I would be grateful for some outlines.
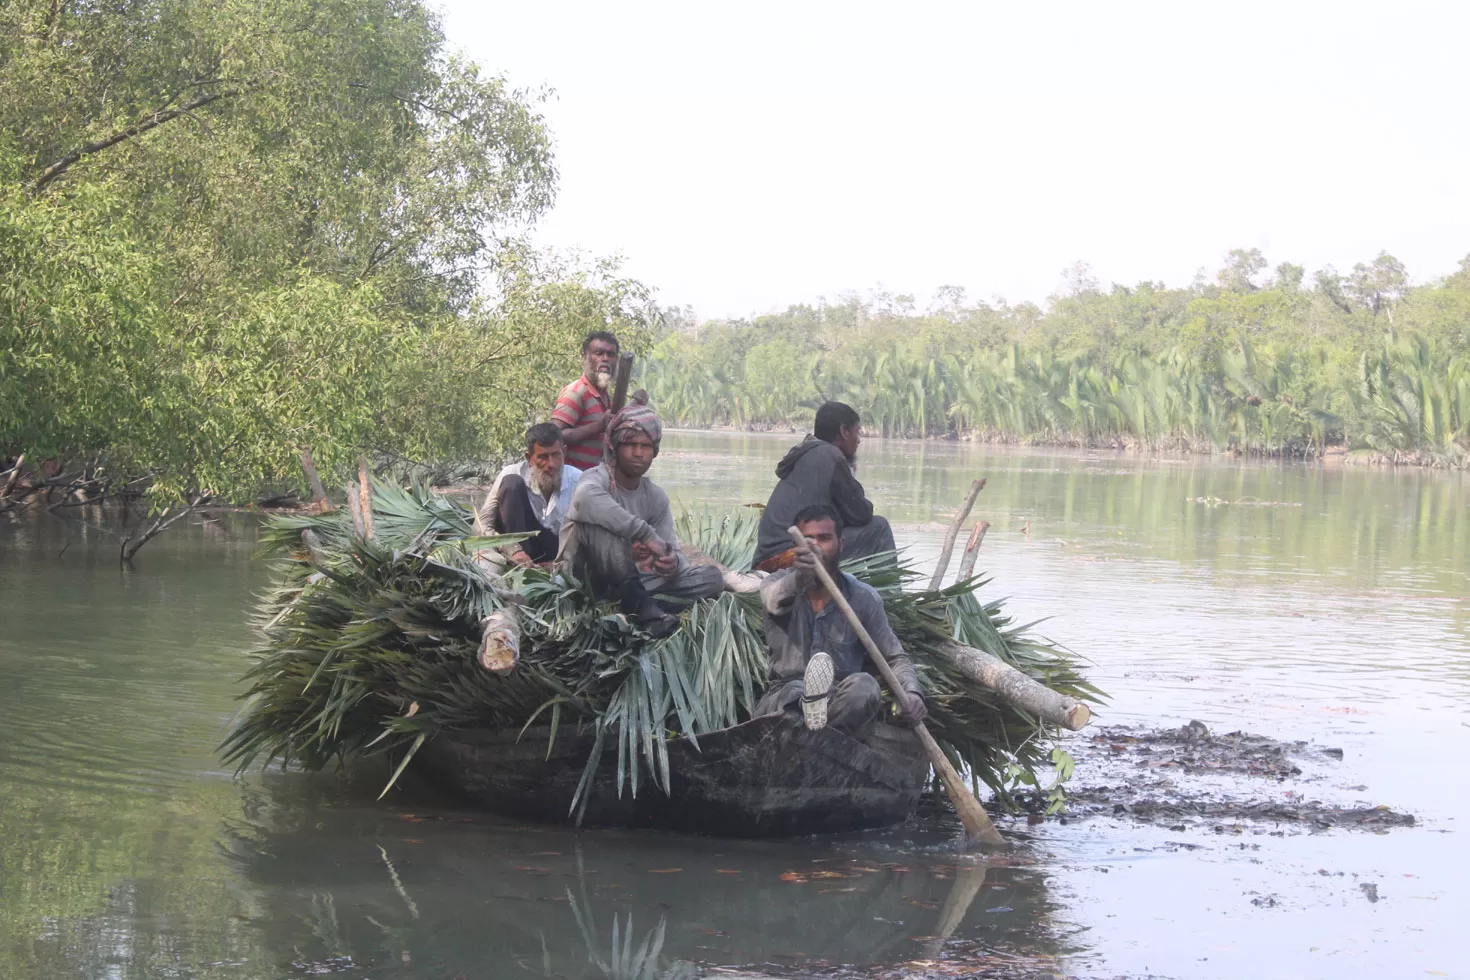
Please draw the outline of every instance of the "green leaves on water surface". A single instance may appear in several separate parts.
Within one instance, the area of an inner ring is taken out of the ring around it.
[[[471,556],[497,539],[471,539],[469,510],[419,486],[403,489],[378,482],[373,489],[375,541],[356,538],[344,513],[271,518],[261,540],[276,576],[260,607],[262,644],[247,675],[247,702],[221,749],[237,767],[295,763],[311,769],[362,754],[400,753],[446,729],[522,730],[550,721],[554,740],[576,732],[595,742],[571,807],[582,804],[607,747],[619,792],[638,793],[647,778],[666,791],[670,778],[666,739],[677,734],[697,736],[746,720],[768,681],[768,659],[757,596],[728,593],[693,605],[677,633],[655,642],[593,598],[579,582],[524,569],[494,583]],[[851,570],[878,588],[930,697],[931,731],[956,762],[1005,795],[1004,767],[1014,764],[1027,772],[1046,764],[1046,733],[1038,723],[976,686],[937,650],[950,637],[986,650],[1064,693],[1097,701],[1099,693],[1082,679],[1076,657],[1012,624],[999,601],[981,603],[974,595],[979,579],[938,592],[907,592],[914,570],[893,564],[891,560],[853,563]],[[684,515],[679,522],[687,543],[708,554],[749,562],[757,518],[751,510],[726,517]],[[522,629],[520,661],[512,671],[493,675],[478,666],[479,623],[515,592]],[[300,542],[303,530],[312,530],[319,544],[314,558]]]

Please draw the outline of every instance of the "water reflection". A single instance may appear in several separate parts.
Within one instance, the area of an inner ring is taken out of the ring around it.
[[[499,976],[513,969],[539,976],[641,978],[693,976],[696,964],[860,964],[898,961],[939,952],[944,936],[1026,944],[1033,953],[1053,951],[1044,877],[1033,868],[977,866],[943,848],[944,833],[863,835],[845,839],[778,843],[698,839],[637,832],[590,832],[512,825],[426,799],[390,807],[311,801],[299,781],[271,780],[247,808],[255,819],[231,824],[222,845],[263,911],[253,924],[276,960],[352,977]]]

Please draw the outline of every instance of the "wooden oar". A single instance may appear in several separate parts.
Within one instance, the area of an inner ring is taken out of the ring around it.
[[[609,412],[614,414],[626,406],[627,391],[634,359],[633,353],[629,352],[620,355],[615,371]]]
[[[923,723],[919,722],[913,728],[938,774],[963,824],[968,840],[986,847],[1001,848],[1008,847],[1009,843],[998,831],[983,808],[938,745]],[[817,575],[830,597],[839,607],[855,631],[880,675],[896,699],[902,699],[904,691],[892,669],[825,567],[820,555],[814,555]],[[791,526],[787,531],[797,549],[809,549],[808,543],[797,527]]]

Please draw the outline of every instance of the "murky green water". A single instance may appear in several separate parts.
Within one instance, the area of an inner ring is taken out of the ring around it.
[[[248,522],[231,520],[174,531],[145,548],[137,570],[120,572],[108,533],[45,517],[0,525],[0,978],[262,977],[433,978],[623,976],[645,942],[671,977],[685,960],[719,964],[900,963],[933,958],[932,934],[974,874],[958,869],[941,833],[914,829],[819,842],[749,843],[507,826],[416,789],[378,804],[375,780],[278,774],[235,781],[212,754],[237,693],[252,592],[263,583]],[[933,559],[946,517],[975,475],[990,479],[974,514],[993,523],[980,563],[1023,615],[1052,616],[1045,630],[1096,661],[1095,678],[1116,696],[1103,721],[1167,726],[1190,720],[1344,748],[1344,761],[1321,770],[1305,790],[1327,801],[1362,801],[1414,812],[1420,826],[1380,835],[1251,827],[1242,835],[1168,831],[1107,819],[1042,824],[1013,866],[992,867],[954,934],[1017,956],[1059,954],[1061,968],[1084,976],[1264,977],[1465,975],[1457,937],[1466,913],[1464,821],[1470,728],[1462,707],[1470,691],[1470,484],[1458,475],[1012,451],[954,444],[865,443],[860,476],[918,557]],[[697,504],[762,500],[787,437],[672,434],[654,473],[680,500]],[[1382,898],[1370,903],[1358,885],[1372,882]]]

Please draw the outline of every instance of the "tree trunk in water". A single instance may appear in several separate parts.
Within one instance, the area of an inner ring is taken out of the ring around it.
[[[946,535],[936,568],[928,586],[931,591],[939,589],[949,563],[960,528],[968,516],[978,494],[985,486],[987,480],[983,478],[974,481],[960,509],[957,513]]]
[[[1090,722],[1091,713],[1088,704],[1055,692],[996,657],[981,650],[951,641],[940,648],[968,677],[1012,704],[1045,721],[1077,732]]]
[[[0,500],[9,497],[22,470],[25,460],[25,454],[21,453],[17,458],[9,474],[4,486],[3,492],[0,492]]]
[[[123,540],[120,549],[120,561],[129,565],[138,551],[151,539],[172,525],[195,511],[206,499],[205,495],[201,494],[190,499],[181,511],[171,516],[172,508],[166,508],[140,533],[134,534]]]
[[[975,526],[965,548],[957,576],[957,581],[964,581],[972,577],[978,555],[978,551],[991,524],[987,521],[978,521]]]

